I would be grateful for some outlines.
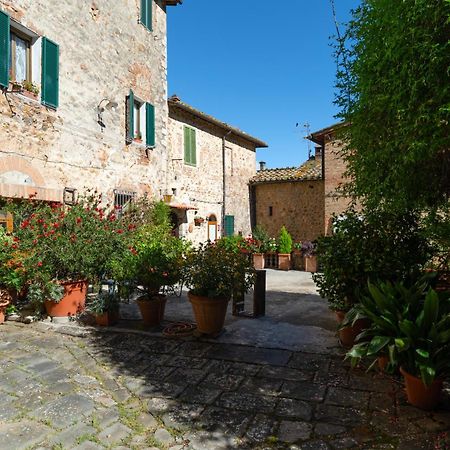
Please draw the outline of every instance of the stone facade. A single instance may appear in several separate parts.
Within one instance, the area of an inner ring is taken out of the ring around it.
[[[195,242],[200,242],[212,237],[216,231],[218,236],[223,235],[224,215],[234,217],[234,234],[248,235],[251,231],[249,188],[248,182],[256,173],[256,147],[265,147],[266,144],[183,103],[176,99],[169,99],[169,119],[168,124],[169,146],[169,154],[167,178],[168,194],[174,194],[172,204],[180,206],[176,209],[180,234]],[[184,153],[184,130],[186,126],[195,130],[197,156],[195,165],[186,164]],[[217,227],[208,220],[216,218]],[[225,157],[225,172],[223,162],[223,153]],[[185,210],[185,206],[195,208]],[[201,224],[198,218],[205,219]]]
[[[351,199],[342,195],[338,188],[347,182],[344,176],[346,170],[346,166],[345,162],[340,154],[340,151],[344,143],[336,137],[336,130],[340,128],[343,124],[336,124],[311,134],[311,140],[321,146],[323,150],[324,170],[324,216],[325,234],[331,233],[331,218],[344,212],[349,206]]]
[[[64,186],[82,190],[86,187],[97,189],[111,200],[115,189],[157,194],[165,188],[167,152],[166,12],[165,2],[159,0],[153,3],[153,32],[139,23],[140,0],[118,0],[113,2],[106,0],[61,2],[54,0],[0,0],[0,10],[10,15],[12,28],[24,27],[37,36],[36,49],[40,46],[40,37],[45,36],[59,45],[59,106],[55,109],[45,107],[40,102],[16,93],[9,93],[0,96],[0,196],[23,196],[36,191],[40,199],[61,201]],[[125,103],[131,88],[136,97],[155,106],[156,146],[151,150],[138,143],[126,144]],[[118,103],[117,109],[103,112],[103,129],[98,123],[96,107],[103,98]],[[40,80],[39,61],[33,61],[33,79],[39,87]]]
[[[321,159],[313,159],[298,168],[264,170],[260,170],[257,176],[252,180],[254,203],[254,211],[255,225],[260,225],[273,237],[278,238],[282,225],[286,227],[295,242],[314,239],[323,234],[324,226],[324,183],[321,176]]]

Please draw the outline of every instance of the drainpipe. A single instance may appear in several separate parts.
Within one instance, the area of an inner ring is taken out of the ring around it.
[[[222,207],[221,230],[221,235],[223,236],[225,225],[226,202],[226,161],[225,157],[226,153],[226,139],[232,132],[230,129],[222,138],[222,187],[223,191],[222,200]]]

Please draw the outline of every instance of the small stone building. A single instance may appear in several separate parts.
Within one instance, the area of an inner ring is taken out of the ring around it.
[[[281,227],[285,226],[292,236],[294,241],[313,240],[323,233],[324,227],[324,185],[322,173],[322,158],[319,150],[315,155],[299,167],[268,169],[261,167],[257,174],[250,182],[252,192],[253,218],[253,226],[260,225],[273,237],[278,237]]]
[[[256,148],[267,147],[266,143],[214,118],[184,103],[178,97],[174,96],[168,100],[169,110],[168,133],[169,160],[167,176],[168,194],[172,195],[171,203],[175,225],[180,234],[195,242],[199,242],[208,239],[212,240],[221,235],[241,234],[246,235],[251,232],[249,187],[248,182],[256,173]]]

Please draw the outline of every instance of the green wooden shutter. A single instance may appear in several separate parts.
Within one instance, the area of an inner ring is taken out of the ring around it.
[[[188,127],[184,127],[184,159],[185,163],[190,164],[190,157],[191,153],[190,148],[190,130]]]
[[[144,26],[150,30],[152,30],[152,12],[153,0],[141,0],[141,22]]]
[[[128,95],[126,99],[126,142],[131,143],[134,138],[134,94],[132,90],[130,90]]]
[[[154,147],[155,145],[155,110],[154,106],[148,103],[146,103],[146,146],[149,147]]]
[[[225,236],[230,236],[234,235],[234,216],[230,215],[225,215],[224,220]]]
[[[10,50],[10,19],[9,15],[1,11],[0,12],[0,87],[8,88],[9,82],[9,72]]]
[[[45,37],[42,37],[42,63],[41,86],[41,100],[44,105],[54,108],[57,108],[59,104],[59,46]]]
[[[194,129],[190,129],[190,146],[191,156],[190,161],[191,159],[191,164],[195,166],[196,164],[196,132]]]

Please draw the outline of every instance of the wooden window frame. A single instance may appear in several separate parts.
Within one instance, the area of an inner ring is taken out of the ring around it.
[[[10,34],[10,49],[11,53],[10,80],[17,83],[15,70],[16,54],[16,44],[15,37],[18,37],[23,40],[27,43],[26,58],[26,62],[27,66],[26,71],[26,78],[24,81],[31,83],[32,81],[32,40],[29,36],[14,29],[11,29]]]

